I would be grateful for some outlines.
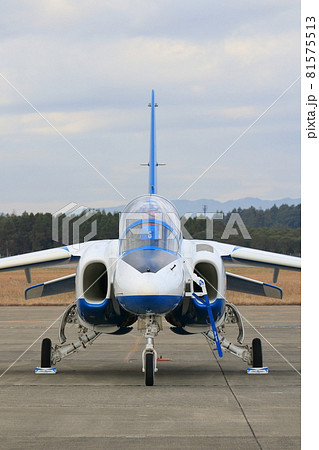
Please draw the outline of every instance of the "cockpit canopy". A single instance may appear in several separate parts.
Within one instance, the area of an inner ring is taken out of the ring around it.
[[[179,254],[182,236],[179,217],[176,209],[174,205],[166,199],[156,195],[145,195],[137,198],[130,202],[121,214],[119,227],[120,237],[120,253],[123,254],[137,250],[150,249],[157,249],[166,251],[173,254]]]

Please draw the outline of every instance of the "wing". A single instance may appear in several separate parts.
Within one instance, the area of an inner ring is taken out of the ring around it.
[[[0,259],[0,271],[10,271],[26,269],[30,269],[36,267],[50,266],[63,263],[69,263],[72,257],[72,255],[67,248],[56,248],[52,249],[12,256]]]
[[[103,244],[109,242],[109,240],[102,240],[98,241],[92,241],[75,245],[45,250],[7,257],[0,259],[0,272],[20,270],[25,270],[27,281],[31,284],[31,275],[30,270],[35,268],[55,266],[69,264],[73,265],[77,264],[83,253],[91,246],[99,242]],[[25,299],[30,299],[54,295],[74,291],[75,287],[75,280],[76,274],[72,274],[60,278],[35,285],[26,289],[25,294]]]
[[[230,244],[226,244],[214,241],[196,241],[200,244],[209,244],[213,246],[219,254],[225,263],[232,265],[241,264],[239,265],[259,266],[271,268],[278,270],[288,270],[301,271],[301,258],[292,256],[243,247],[235,246]]]
[[[38,284],[30,287],[25,290],[25,300],[48,296],[57,295],[63,293],[73,292],[75,289],[75,282],[76,274],[71,274],[63,277]]]
[[[79,260],[82,254],[89,246],[94,244],[97,242],[109,242],[106,240],[102,241],[92,241],[71,246],[56,248],[34,252],[13,256],[2,258],[0,260],[0,271],[29,270],[33,268],[42,267],[53,266],[61,264],[76,264]]]
[[[245,277],[230,273],[226,272],[226,278],[227,282],[226,286],[227,290],[246,293],[254,295],[267,297],[281,299],[282,297],[282,291],[279,287]]]
[[[273,275],[273,282],[276,283],[278,278],[279,270],[284,270],[301,271],[301,258],[288,255],[281,254],[227,244],[214,241],[196,241],[196,249],[205,250],[205,246],[211,246],[227,266],[244,265],[249,266],[270,268],[274,270]],[[282,293],[281,289],[275,286],[235,274],[226,272],[226,289],[261,296],[277,298],[282,298]]]

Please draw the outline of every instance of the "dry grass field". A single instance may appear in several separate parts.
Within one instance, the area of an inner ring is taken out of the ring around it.
[[[301,305],[301,272],[287,271],[281,270],[276,285],[283,290],[283,299],[277,299],[269,298],[228,291],[227,296],[227,300],[237,305]],[[272,279],[273,277],[273,270],[269,269],[249,267],[245,268],[241,267],[236,269],[228,267],[226,271],[251,278],[256,280],[265,282],[270,284],[274,284]]]
[[[17,271],[15,272],[6,272],[0,274],[0,305],[4,306],[17,305],[66,305],[74,301],[74,294],[70,293],[37,299],[27,300],[24,299],[24,290],[29,286],[25,277],[24,271]],[[290,305],[300,305],[301,301],[301,278],[299,272],[280,271],[277,285],[283,289],[284,294],[282,300],[261,297],[234,292],[228,292],[227,300],[237,305],[271,305],[275,304]],[[75,272],[75,267],[69,268],[54,268],[36,269],[32,271],[32,285],[64,276]],[[228,271],[264,282],[272,284],[272,270],[260,268],[227,268]]]
[[[24,291],[27,287],[46,281],[58,278],[70,274],[75,273],[76,267],[69,268],[51,268],[35,269],[31,271],[32,283],[28,284],[23,270],[0,273],[0,306],[23,305],[66,305],[74,301],[74,294],[72,293],[63,294],[31,300],[25,300],[24,295]]]

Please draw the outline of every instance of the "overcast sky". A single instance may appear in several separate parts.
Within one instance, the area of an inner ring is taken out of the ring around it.
[[[148,170],[138,164],[148,161],[149,145],[150,110],[147,106],[153,88],[159,106],[156,110],[158,161],[167,165],[159,169],[159,194],[172,199],[189,199],[210,198],[223,201],[249,196],[271,199],[300,196],[300,80],[300,0],[231,0],[226,3],[209,0],[181,0],[62,1],[1,1],[0,20],[1,45],[0,50],[1,71],[0,84],[1,117],[0,122],[0,212],[46,211],[53,212],[72,202],[91,207],[104,207],[122,204],[148,190]],[[190,185],[229,147],[228,151],[189,189]]]

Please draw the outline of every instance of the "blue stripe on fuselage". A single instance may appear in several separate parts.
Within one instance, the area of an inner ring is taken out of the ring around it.
[[[121,306],[126,310],[132,313],[137,314],[163,314],[167,313],[177,306],[180,301],[182,300],[183,296],[169,295],[129,295],[125,296],[118,296],[117,299]]]
[[[79,298],[77,301],[78,313],[81,319],[90,324],[95,325],[106,324],[110,323],[106,317],[106,310],[108,302],[111,299],[106,298],[102,303],[96,304],[89,303],[83,298]]]
[[[210,304],[215,322],[219,321],[223,316],[225,312],[225,308],[226,300],[223,298],[217,298],[212,302]],[[193,297],[192,296],[192,300],[196,309],[198,317],[198,323],[205,323],[207,315],[207,309],[206,305],[200,302]]]
[[[146,246],[142,246],[134,248],[123,253],[123,257],[124,256],[130,253],[141,250],[156,250],[166,252],[176,256],[176,258],[180,255],[176,252],[157,246],[145,245]]]

